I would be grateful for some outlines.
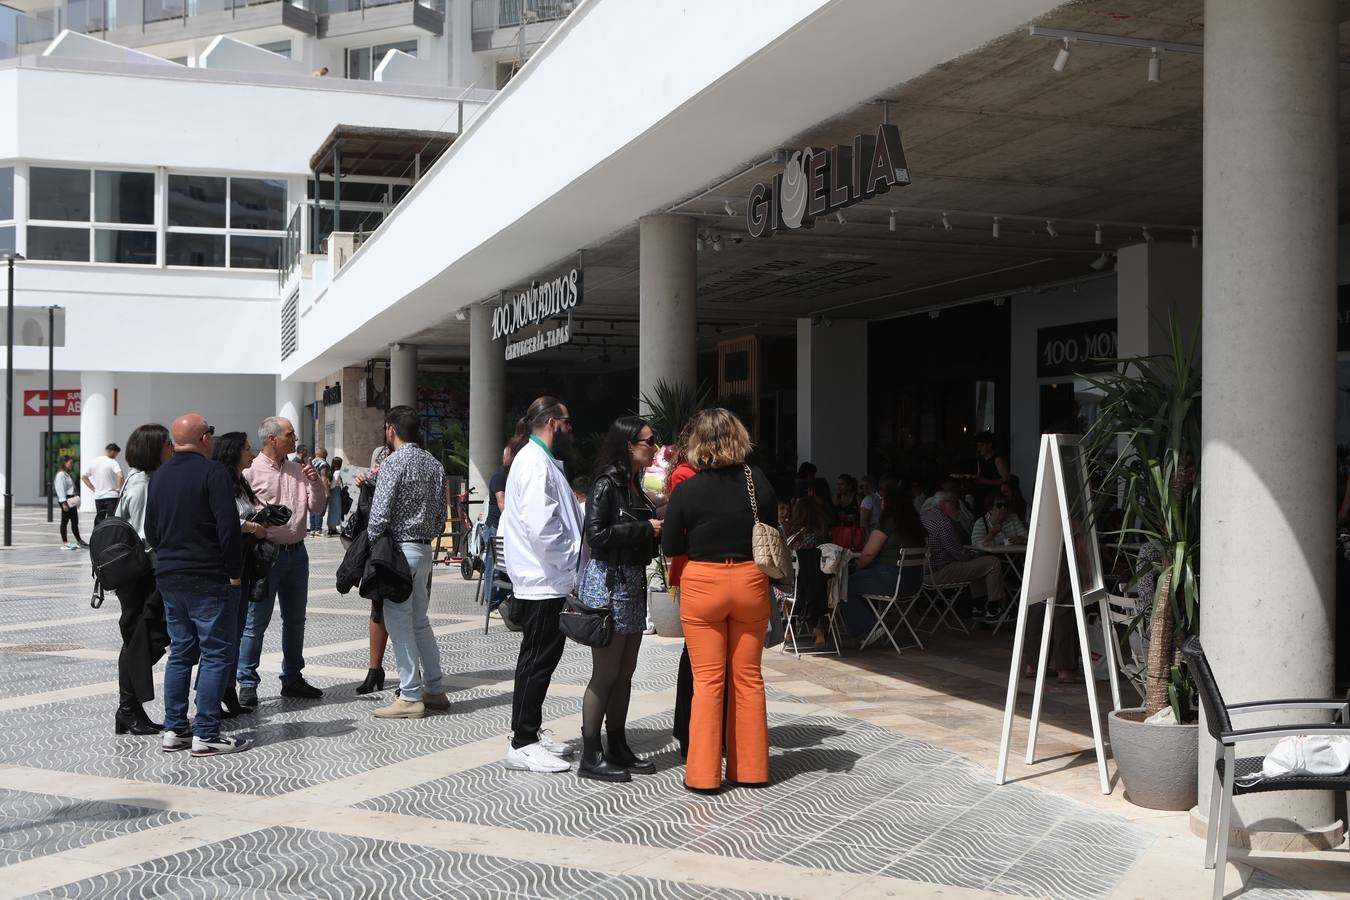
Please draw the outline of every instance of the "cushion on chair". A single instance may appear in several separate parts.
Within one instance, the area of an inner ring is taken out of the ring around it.
[[[1235,796],[1252,793],[1293,790],[1317,790],[1350,791],[1350,773],[1333,776],[1319,776],[1295,775],[1264,778],[1252,784],[1244,785],[1242,780],[1261,775],[1264,757],[1255,757],[1243,757],[1235,759],[1235,780],[1233,790]],[[1216,769],[1221,779],[1224,774],[1225,764],[1223,759],[1216,761]]]

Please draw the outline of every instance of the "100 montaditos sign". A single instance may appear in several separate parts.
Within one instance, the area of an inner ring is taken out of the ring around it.
[[[528,289],[507,297],[492,312],[492,340],[508,338],[523,328],[540,325],[547,320],[571,315],[570,311],[578,305],[582,297],[583,282],[581,269],[573,268],[569,272],[543,282],[534,281]],[[505,353],[507,360],[567,343],[571,336],[570,321],[551,329],[541,329],[520,341],[508,341]]]

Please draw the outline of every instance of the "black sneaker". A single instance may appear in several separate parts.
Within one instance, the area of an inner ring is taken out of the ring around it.
[[[219,736],[211,739],[205,739],[195,736],[191,739],[191,757],[205,757],[235,753],[248,749],[250,745],[249,741],[232,737]]]
[[[308,699],[320,699],[323,695],[322,690],[306,682],[301,676],[288,682],[282,683],[281,696],[289,698]]]
[[[238,697],[239,705],[246,711],[253,711],[258,706],[258,701],[256,688],[250,687],[242,687],[238,689]]]

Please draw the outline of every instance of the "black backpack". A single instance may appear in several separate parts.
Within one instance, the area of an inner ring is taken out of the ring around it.
[[[150,558],[138,533],[127,520],[114,516],[108,516],[96,525],[89,540],[89,551],[95,584],[91,607],[101,607],[104,589],[119,590],[136,583],[153,572]]]

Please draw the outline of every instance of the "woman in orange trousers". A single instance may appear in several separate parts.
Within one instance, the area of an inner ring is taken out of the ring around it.
[[[754,521],[747,482],[747,471],[754,480],[757,504],[766,524],[778,525],[774,493],[763,473],[743,463],[750,450],[750,437],[738,418],[725,409],[711,409],[695,415],[687,457],[699,472],[671,494],[662,536],[662,550],[668,556],[687,555],[690,560],[681,577],[681,617],[695,681],[685,785],[695,791],[716,791],[722,785],[723,706],[726,691],[726,779],[735,784],[763,784],[769,781],[766,701],[760,663],[769,614],[769,583],[753,561],[751,534]]]

